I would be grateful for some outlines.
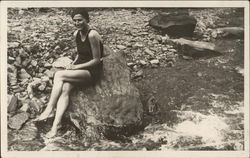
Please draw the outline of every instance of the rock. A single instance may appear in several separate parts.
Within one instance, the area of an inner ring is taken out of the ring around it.
[[[143,70],[140,70],[136,72],[134,78],[142,77],[143,75]]]
[[[29,78],[31,78],[31,75],[27,73],[25,69],[21,69],[19,73],[19,79],[21,80]]]
[[[121,50],[127,49],[126,48],[126,46],[121,45],[117,45],[117,48]]]
[[[212,56],[217,55],[221,55],[221,53],[219,51],[219,47],[217,47],[214,43],[198,41],[193,41],[182,38],[178,39],[175,39],[169,40],[175,43],[180,50],[183,55],[195,57],[209,56],[212,55]]]
[[[20,43],[18,42],[7,42],[8,46],[8,48],[15,48],[19,47]]]
[[[216,34],[212,36],[215,37],[221,36],[224,37],[238,38],[243,39],[244,37],[244,28],[240,27],[226,27],[222,28],[218,28],[212,33]]]
[[[44,106],[44,105],[38,98],[34,97],[33,97],[29,103],[29,106],[35,114],[37,114],[41,112]]]
[[[51,68],[52,66],[53,65],[47,62],[44,64],[45,69],[46,68]]]
[[[129,62],[128,64],[127,62],[127,66],[131,67],[135,65],[136,63]]]
[[[126,61],[123,53],[115,53],[108,48],[106,46],[104,50],[110,52],[110,55],[104,58],[103,62],[103,66],[104,72],[101,80],[97,83],[95,87],[81,88],[78,89],[72,93],[71,104],[69,107],[69,115],[72,122],[81,130],[83,134],[88,136],[92,139],[99,139],[100,133],[97,129],[102,129],[103,133],[106,135],[110,134],[111,130],[115,134],[116,129],[121,129],[120,133],[124,134],[135,125],[137,127],[141,125],[142,121],[143,108],[140,100],[139,93],[138,89],[131,83],[129,70],[126,64]],[[89,129],[88,133],[85,129]]]
[[[27,122],[23,127],[21,130],[15,131],[15,133],[13,134],[15,138],[14,139],[14,140],[23,141],[31,141],[37,138],[38,136],[38,130],[34,123],[32,122]]]
[[[159,64],[159,60],[158,59],[154,59],[149,62],[153,65],[154,64]]]
[[[27,58],[22,61],[22,66],[25,67],[26,67],[30,64],[31,60],[32,59]]]
[[[192,36],[197,22],[197,20],[193,17],[186,15],[175,15],[159,14],[151,19],[149,22],[149,24],[153,27],[162,31],[162,32],[171,36],[177,36],[181,37],[188,36]]]
[[[10,128],[19,130],[22,126],[29,118],[29,117],[28,113],[24,112],[17,114],[12,117],[8,120],[8,125]]]
[[[66,57],[61,57],[57,59],[53,62],[52,67],[57,68],[63,68],[72,63],[72,60],[70,58]]]
[[[44,91],[46,87],[46,83],[43,82],[38,88],[40,91]]]
[[[8,113],[15,113],[18,107],[18,98],[16,96],[12,95],[8,95]]]
[[[31,63],[32,66],[36,67],[38,63],[36,60],[32,60]]]
[[[145,53],[151,56],[154,56],[153,50],[152,52],[150,49],[146,48],[145,51]]]
[[[17,70],[15,66],[8,64],[8,68],[7,69],[8,73],[7,74],[8,81],[12,87],[13,84],[14,85],[18,84],[17,83]]]
[[[141,60],[139,61],[141,65],[147,65],[147,62],[143,60]]]

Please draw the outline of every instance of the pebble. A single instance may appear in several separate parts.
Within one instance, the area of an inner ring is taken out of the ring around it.
[[[145,60],[141,60],[139,61],[141,65],[147,65],[147,62],[143,61]]]
[[[8,48],[15,48],[19,47],[20,43],[18,42],[8,42]]]
[[[19,75],[19,77],[22,81],[24,79],[31,78],[31,75],[28,74],[25,69],[21,69]]]
[[[126,48],[126,46],[121,45],[117,45],[117,48],[121,50],[127,49]]]
[[[129,66],[130,67],[135,65],[136,64],[131,62],[126,64],[128,65],[126,66]]]
[[[146,48],[145,51],[145,53],[150,54],[148,55],[154,56],[153,50],[152,52],[150,49]]]
[[[159,64],[159,60],[158,59],[154,59],[149,62],[152,64]]]
[[[31,63],[31,65],[35,67],[36,65],[37,67],[38,62],[36,60],[32,60]]]

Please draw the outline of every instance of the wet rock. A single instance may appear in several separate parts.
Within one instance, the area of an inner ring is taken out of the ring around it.
[[[149,24],[153,27],[162,31],[162,32],[171,36],[177,36],[181,37],[188,36],[192,36],[197,22],[197,20],[193,17],[186,15],[175,15],[159,14],[151,19],[149,22]]]
[[[240,27],[226,27],[222,28],[218,28],[213,31],[212,34],[213,37],[225,37],[234,38],[238,38],[243,39],[244,37],[244,28]]]
[[[131,67],[135,65],[135,63],[129,62],[131,63],[127,63],[127,66]]]
[[[143,77],[143,70],[138,70],[140,71],[137,71],[133,77],[133,79],[141,77]]]
[[[41,141],[35,140],[31,141],[17,141],[11,142],[11,144],[9,146],[9,150],[12,151],[37,151],[44,147],[44,145]]]
[[[22,129],[18,130],[13,133],[14,137],[13,140],[24,141],[30,141],[35,140],[38,136],[38,130],[34,123],[32,122],[27,122],[23,127]]]
[[[16,96],[12,95],[8,95],[8,113],[15,113],[18,107],[18,98]]]
[[[52,67],[57,68],[63,68],[72,63],[72,60],[70,58],[66,57],[61,57],[57,59],[53,62]]]
[[[27,73],[28,72],[24,69],[21,69],[19,73],[19,79],[23,80],[24,79],[31,78],[31,75]]]
[[[41,100],[35,97],[34,97],[30,100],[29,105],[30,109],[32,110],[33,114],[37,114],[41,113],[42,110],[44,106],[44,103],[40,101]]]
[[[142,115],[143,111],[138,89],[131,83],[129,69],[127,68],[126,61],[122,53],[115,53],[109,49],[110,48],[105,47],[105,51],[109,51],[110,55],[104,58],[103,64],[104,66],[104,71],[102,79],[99,81],[95,87],[81,88],[73,92],[71,97],[72,102],[69,108],[69,115],[73,123],[82,131],[84,135],[88,135],[91,136],[91,139],[99,139],[100,133],[97,129],[97,127],[102,129],[105,134],[109,133],[108,131],[112,130],[113,132],[117,130],[113,130],[111,129],[115,129],[124,128],[120,132],[124,134],[133,125],[139,126],[142,122]],[[90,131],[86,132],[86,127],[90,127]]]
[[[24,112],[17,114],[12,117],[8,120],[8,126],[13,129],[17,129],[17,130],[21,128],[24,123],[29,119],[29,117],[28,113]]]
[[[173,39],[169,41],[171,41],[178,46],[176,47],[179,48],[182,54],[188,56],[196,57],[209,56],[222,55],[220,54],[222,53],[218,52],[218,48],[215,44],[208,42],[197,41],[193,41],[182,38],[178,39]]]

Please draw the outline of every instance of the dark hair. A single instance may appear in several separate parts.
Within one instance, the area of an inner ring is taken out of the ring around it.
[[[72,12],[71,13],[72,20],[74,16],[78,14],[82,15],[83,17],[84,18],[85,18],[88,23],[90,19],[89,20],[89,15],[87,9],[85,8],[74,8]]]

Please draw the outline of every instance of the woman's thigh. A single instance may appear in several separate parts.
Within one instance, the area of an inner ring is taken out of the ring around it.
[[[58,71],[55,75],[55,77],[57,77],[66,82],[82,82],[87,81],[85,82],[91,81],[92,78],[90,72],[87,70],[61,70],[63,71]]]

